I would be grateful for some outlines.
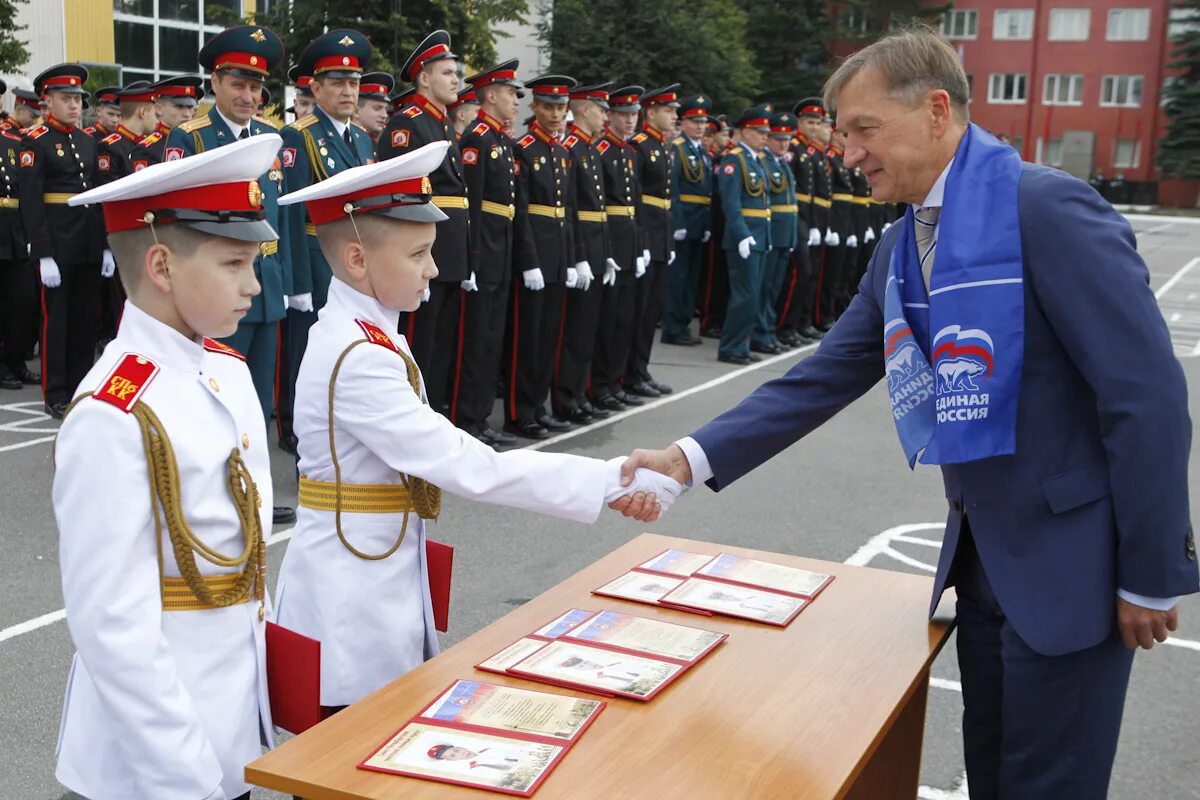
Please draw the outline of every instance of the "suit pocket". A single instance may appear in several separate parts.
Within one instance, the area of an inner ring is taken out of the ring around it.
[[[1046,479],[1042,484],[1045,497],[1052,513],[1064,513],[1109,495],[1111,491],[1110,477],[1105,459],[1101,458],[1086,463]]]

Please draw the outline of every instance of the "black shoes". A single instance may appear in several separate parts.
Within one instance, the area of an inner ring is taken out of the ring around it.
[[[721,335],[721,328],[718,326],[710,326],[710,327],[702,331],[701,336],[704,338],[719,339]]]
[[[660,397],[662,393],[656,389],[646,381],[640,381],[630,384],[624,384],[625,391],[630,394],[646,398],[655,398]]]
[[[570,411],[564,416],[557,417],[567,424],[587,425],[595,420],[595,416],[584,407],[581,406]]]
[[[662,343],[667,344],[681,346],[697,346],[703,343],[703,338],[693,336],[689,333],[681,337],[668,337],[664,335],[661,339]]]
[[[279,437],[279,448],[285,452],[296,455],[297,453],[298,438],[293,434]]]
[[[0,374],[0,389],[11,390],[19,390],[23,388],[22,382],[8,371],[5,371]]]
[[[607,416],[614,412],[619,412],[625,408],[624,404],[612,394],[597,395],[592,403],[593,409],[593,414],[596,415],[600,412]]]
[[[537,417],[537,423],[549,431],[564,431],[570,429],[571,426],[569,422],[553,418],[543,413]]]
[[[273,509],[273,524],[277,525],[294,523],[297,517],[294,508],[275,506]]]
[[[774,344],[769,344],[765,345],[756,343],[752,343],[750,347],[751,351],[756,353],[760,353],[768,355],[777,355],[783,352],[782,348]]]
[[[613,396],[620,402],[627,406],[640,406],[644,405],[644,401],[622,390],[617,390]]]
[[[673,388],[668,385],[663,384],[651,378],[646,383],[663,395],[673,394]]]
[[[745,366],[753,363],[749,356],[734,355],[718,354],[717,358],[719,362],[733,364],[741,366]]]
[[[536,440],[543,440],[549,437],[549,433],[544,427],[534,420],[518,420],[518,421],[506,423],[503,428],[504,431],[513,435],[524,438]]]
[[[585,400],[581,405],[580,410],[587,413],[594,419],[606,419],[611,415],[611,411],[605,408],[598,408],[594,406],[589,402]]]
[[[68,403],[54,403],[52,404],[46,404],[44,408],[44,412],[53,419],[62,420],[64,417],[68,407]]]

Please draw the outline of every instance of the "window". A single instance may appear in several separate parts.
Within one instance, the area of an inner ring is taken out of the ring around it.
[[[159,66],[161,70],[185,72],[198,70],[197,55],[200,47],[198,30],[191,28],[179,28],[162,25],[158,27],[159,35]]]
[[[1103,76],[1100,103],[1103,106],[1140,107],[1143,83],[1143,76],[1120,75],[1116,76]]]
[[[1140,141],[1135,139],[1119,139],[1115,141],[1114,148],[1113,168],[1134,168],[1139,166],[1140,156]]]
[[[843,19],[843,26],[847,33],[853,37],[866,37],[870,32],[868,8],[861,6],[852,6],[846,10]]]
[[[1083,100],[1083,75],[1074,74],[1046,74],[1045,79],[1042,100],[1044,105],[1081,105]]]
[[[959,39],[974,39],[977,35],[978,14],[977,10],[952,10],[945,13],[942,18],[942,34],[948,38]]]
[[[114,43],[116,60],[125,67],[154,68],[154,26],[117,20],[114,25]]]
[[[1108,11],[1107,31],[1106,38],[1110,41],[1146,41],[1149,37],[1149,9],[1112,9]]]
[[[1049,166],[1060,167],[1062,164],[1062,141],[1061,137],[1049,139],[1043,151],[1043,139],[1039,137],[1038,142],[1038,154],[1037,158],[1038,162]]]
[[[150,17],[154,15],[153,0],[113,0],[114,13],[123,14],[136,15]]]
[[[223,29],[232,18],[243,13],[244,0],[113,0],[115,58],[122,68],[122,80],[128,82],[133,74],[151,81],[182,73],[194,73],[200,70],[195,56],[203,42]]]
[[[994,26],[993,37],[997,40],[1030,40],[1032,37],[1034,14],[1032,9],[997,9],[994,14]]]
[[[1007,74],[995,73],[990,76],[988,103],[1004,103],[1017,104],[1024,103],[1026,99],[1027,76],[1023,74]]]
[[[1050,13],[1050,21],[1048,38],[1052,41],[1087,41],[1090,22],[1090,9],[1052,9]]]

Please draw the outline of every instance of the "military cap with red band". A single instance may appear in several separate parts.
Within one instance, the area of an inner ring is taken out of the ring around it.
[[[452,109],[457,108],[465,104],[470,104],[479,105],[480,102],[477,96],[476,90],[474,86],[469,86],[459,92],[455,101],[448,107]]]
[[[741,128],[754,128],[769,131],[770,127],[770,118],[773,112],[773,107],[769,104],[762,104],[745,109],[742,113],[736,123],[736,127]]]
[[[15,104],[20,104],[39,112],[41,111],[41,106],[38,95],[26,89],[17,88],[13,91]]]
[[[119,97],[122,87],[118,86],[109,86],[98,89],[95,94],[97,106],[106,105],[111,107],[115,107],[119,106]]]
[[[195,107],[203,91],[203,79],[195,75],[184,75],[164,79],[152,85],[156,95],[155,99],[172,102],[177,105],[188,107]]]
[[[39,95],[44,95],[50,91],[56,91],[79,94],[87,94],[83,87],[88,78],[88,69],[80,64],[59,64],[48,69],[39,74],[34,80],[34,91]]]
[[[535,100],[556,105],[569,103],[570,93],[577,85],[577,81],[569,76],[559,75],[544,75],[526,81],[526,88],[531,91]]]
[[[680,87],[680,83],[675,83],[664,87],[643,93],[640,99],[640,103],[644,107],[659,105],[660,106],[669,106],[674,108],[678,108],[680,104],[677,97],[677,92]]]
[[[298,66],[301,74],[310,75],[316,80],[323,77],[338,78],[359,78],[373,54],[373,48],[365,35],[358,31],[345,28],[339,28],[327,32],[313,39],[302,53],[298,61]]]
[[[681,119],[696,119],[700,121],[706,121],[709,117],[711,112],[712,104],[711,98],[704,95],[696,95],[683,100],[680,105],[679,115]]]
[[[360,79],[359,100],[374,100],[386,102],[394,87],[395,81],[391,74],[384,72],[364,73]]]
[[[797,116],[802,118],[806,117],[824,119],[826,113],[821,99],[816,97],[810,97],[802,100],[794,106],[793,111]]]
[[[459,58],[451,50],[451,36],[446,30],[436,30],[427,36],[417,47],[405,62],[400,71],[401,77],[415,84],[417,74],[428,64],[441,60]]]
[[[241,25],[226,29],[205,43],[198,55],[198,62],[206,71],[214,74],[221,71],[251,79],[264,80],[270,71],[284,59],[284,46],[278,36],[268,28],[252,25]]]
[[[519,91],[525,87],[517,78],[519,59],[509,59],[487,70],[477,73],[466,79],[477,91],[487,86],[498,84],[511,86]]]
[[[133,82],[122,89],[118,97],[119,103],[149,103],[154,101],[156,94],[154,88],[150,82],[142,80]]]
[[[613,81],[606,82],[587,86],[581,86],[573,88],[569,94],[570,100],[587,100],[595,103],[605,110],[609,109],[610,105],[609,101],[610,93],[609,91],[613,85]]]
[[[641,111],[640,99],[645,90],[642,86],[633,85],[619,88],[610,92],[609,97],[610,111],[630,113]]]

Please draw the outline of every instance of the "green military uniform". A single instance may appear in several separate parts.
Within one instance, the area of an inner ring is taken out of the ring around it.
[[[680,135],[672,143],[672,226],[676,259],[670,264],[666,300],[664,304],[662,342],[671,344],[698,345],[702,339],[691,334],[690,324],[695,311],[700,275],[704,262],[705,248],[712,231],[713,163],[702,142]],[[711,110],[711,100],[703,94],[682,100],[679,112],[681,118],[708,122]]]
[[[791,254],[797,246],[798,229],[797,214],[797,196],[791,168],[787,160],[767,151],[764,163],[767,172],[771,217],[771,249],[764,258],[763,285],[759,315],[751,341],[752,350],[775,354],[785,349],[775,332],[777,317],[776,304],[783,286]],[[771,137],[790,142],[796,126],[795,116],[788,112],[777,112],[771,118]]]

